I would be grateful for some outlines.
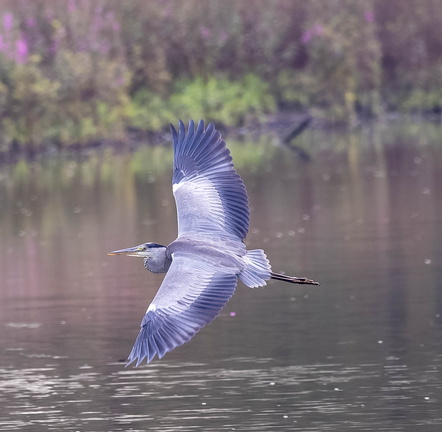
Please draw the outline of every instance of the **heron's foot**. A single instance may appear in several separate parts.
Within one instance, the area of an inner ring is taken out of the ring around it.
[[[305,277],[292,277],[292,282],[295,283],[301,284],[316,285],[320,285],[320,283],[316,281],[309,279]]]
[[[319,285],[320,285],[320,283],[305,277],[300,277],[290,276],[273,272],[271,272],[271,278],[276,280],[297,284]]]

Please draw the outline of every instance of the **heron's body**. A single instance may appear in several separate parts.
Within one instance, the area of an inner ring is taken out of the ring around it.
[[[252,287],[264,285],[264,281],[270,278],[270,265],[262,250],[247,251],[244,243],[232,240],[228,238],[224,240],[221,236],[212,238],[206,238],[202,236],[198,236],[190,237],[185,235],[180,237],[167,246],[156,244],[150,248],[156,248],[155,255],[144,258],[144,265],[146,269],[153,273],[167,273],[173,260],[173,254],[176,252],[181,253],[185,252],[190,256],[197,256],[201,265],[214,265],[231,270],[235,270],[235,273],[247,286]],[[248,272],[254,272],[259,270],[253,268],[253,263],[250,261],[253,256],[257,256],[262,265],[262,274],[257,274],[257,278],[263,278],[255,285],[247,279]]]
[[[178,221],[178,238],[166,247],[155,243],[147,243],[131,248],[115,251],[111,253],[143,257],[145,268],[154,273],[166,273],[162,285],[148,308],[141,324],[141,329],[129,358],[129,363],[136,361],[137,366],[144,358],[149,362],[157,355],[161,358],[165,353],[190,340],[196,332],[215,318],[233,294],[239,278],[246,286],[253,287],[265,285],[267,280],[271,278],[293,283],[318,284],[312,280],[287,276],[273,273],[269,262],[261,249],[247,251],[244,242],[249,224],[249,209],[247,193],[243,181],[234,169],[230,154],[218,131],[210,123],[205,130],[202,120],[196,127],[191,120],[187,133],[181,121],[178,134],[172,126],[174,153],[173,191],[177,205]]]

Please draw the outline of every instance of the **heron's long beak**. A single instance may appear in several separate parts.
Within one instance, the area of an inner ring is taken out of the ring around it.
[[[139,246],[135,246],[137,247],[132,247],[124,249],[113,251],[108,253],[108,255],[123,255],[137,257],[144,257],[142,258],[149,256],[149,251],[145,250],[141,247]]]

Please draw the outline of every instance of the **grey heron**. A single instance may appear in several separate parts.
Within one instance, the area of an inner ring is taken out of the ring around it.
[[[174,153],[173,176],[172,182],[178,217],[178,238],[167,246],[150,242],[125,249],[113,251],[109,255],[124,255],[144,258],[144,268],[154,273],[166,273],[164,280],[144,316],[139,333],[128,359],[128,365],[136,361],[137,367],[145,358],[148,364],[157,355],[160,359],[168,352],[190,340],[201,328],[216,318],[233,294],[239,278],[248,288],[266,285],[266,280],[273,279],[291,283],[316,285],[320,283],[303,277],[293,277],[273,272],[263,249],[247,250],[244,242],[249,226],[249,204],[245,185],[234,167],[230,153],[223,139],[212,123],[206,127],[201,119],[196,127],[190,120],[187,130],[181,120],[178,131],[171,125]]]

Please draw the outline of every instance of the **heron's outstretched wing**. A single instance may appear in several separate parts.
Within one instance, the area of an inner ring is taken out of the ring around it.
[[[180,120],[178,133],[171,124],[174,148],[174,160],[173,189],[177,207],[178,217],[178,236],[189,233],[218,233],[229,234],[244,239],[247,233],[249,224],[249,209],[247,193],[243,181],[235,170],[230,153],[221,137],[220,133],[210,123],[205,130],[202,119],[195,128],[194,121],[190,121],[187,132],[184,125]]]
[[[201,328],[213,320],[219,313],[233,294],[237,284],[235,269],[221,268],[208,260],[196,260],[195,255],[182,252],[175,252],[172,263],[157,294],[147,310],[141,324],[141,329],[128,359],[128,364],[136,361],[137,367],[145,358],[148,363],[157,355],[160,359],[166,353],[190,340]]]

